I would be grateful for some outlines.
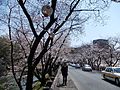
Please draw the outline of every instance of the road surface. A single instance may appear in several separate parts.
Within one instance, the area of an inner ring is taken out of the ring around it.
[[[101,74],[95,71],[91,72],[87,72],[83,71],[80,69],[76,69],[73,67],[69,66],[69,74],[71,78],[74,82],[78,89],[79,90],[120,90],[120,87],[116,85],[114,84],[116,83],[106,80],[104,80],[101,75]]]

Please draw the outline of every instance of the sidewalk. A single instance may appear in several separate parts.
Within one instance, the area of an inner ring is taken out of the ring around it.
[[[58,90],[78,90],[75,85],[73,81],[71,79],[69,75],[68,76],[67,86],[62,86],[62,74],[59,74],[58,79],[58,83],[57,84]]]

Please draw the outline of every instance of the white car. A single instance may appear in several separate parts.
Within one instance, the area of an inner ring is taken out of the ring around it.
[[[120,67],[106,67],[106,68],[103,72],[102,70],[102,75],[104,79],[108,79],[113,81],[118,85],[120,85]]]
[[[80,68],[81,67],[80,64],[75,64],[75,68]]]
[[[90,65],[86,64],[84,64],[82,68],[83,71],[92,71],[92,67]]]

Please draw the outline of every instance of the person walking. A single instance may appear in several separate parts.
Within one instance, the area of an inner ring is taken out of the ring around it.
[[[67,85],[67,81],[68,71],[68,66],[66,62],[63,62],[61,69],[62,74],[63,78],[63,85],[67,86],[65,85]]]

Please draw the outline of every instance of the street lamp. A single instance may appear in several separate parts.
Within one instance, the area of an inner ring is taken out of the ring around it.
[[[42,14],[46,17],[50,16],[53,12],[53,11],[52,7],[48,5],[44,5],[42,8]]]
[[[119,3],[117,2],[120,2],[120,0],[111,0],[111,1]]]

